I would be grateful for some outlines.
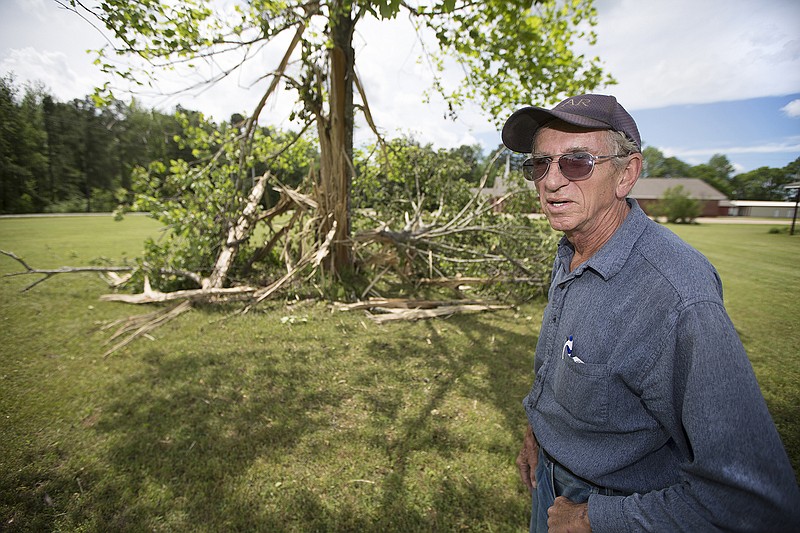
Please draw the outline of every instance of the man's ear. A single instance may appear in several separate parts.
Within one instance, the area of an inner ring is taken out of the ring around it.
[[[616,196],[621,199],[627,197],[638,179],[642,169],[642,156],[639,152],[626,157],[629,158],[626,168],[619,174],[616,190]]]

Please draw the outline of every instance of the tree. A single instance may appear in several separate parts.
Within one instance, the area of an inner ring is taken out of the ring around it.
[[[785,185],[798,181],[798,164],[800,164],[799,158],[782,169],[766,167],[761,167],[752,171],[736,175],[732,179],[733,196],[735,199],[748,200],[783,201],[792,200],[794,195],[792,191],[785,189]]]
[[[689,175],[691,166],[684,162],[674,157],[665,157],[661,151],[654,147],[648,146],[642,152],[644,162],[643,173],[643,177],[685,177]]]
[[[13,76],[9,75],[0,79],[0,191],[2,195],[1,212],[20,213],[36,211],[43,203],[42,192],[47,165],[46,146],[46,137],[43,130],[43,118],[40,104],[43,92],[40,87],[27,87],[22,98],[18,102],[18,92],[14,85]]]
[[[249,52],[285,33],[291,36],[285,53],[273,72],[264,75],[270,81],[259,104],[247,119],[241,138],[236,139],[246,151],[265,102],[281,85],[298,95],[295,117],[316,128],[320,163],[315,181],[315,200],[319,208],[317,239],[321,243],[333,231],[332,252],[324,259],[324,269],[335,275],[352,268],[351,205],[354,112],[361,109],[367,122],[375,129],[365,94],[356,71],[352,38],[357,24],[369,17],[385,21],[404,11],[418,28],[429,28],[440,48],[429,56],[433,65],[442,68],[445,58],[452,58],[464,68],[465,76],[459,88],[446,87],[439,77],[433,88],[444,96],[454,115],[466,98],[474,98],[499,122],[513,106],[534,102],[547,104],[564,93],[578,93],[610,81],[599,68],[599,58],[586,58],[572,51],[577,39],[595,40],[596,13],[591,0],[502,1],[440,0],[413,7],[398,0],[252,1],[234,6],[235,16],[224,16],[214,3],[201,1],[165,3],[142,0],[105,0],[98,11],[88,10],[116,37],[117,48],[100,52],[97,62],[102,69],[132,83],[152,83],[158,70],[205,60],[221,63],[226,52],[249,58]],[[105,54],[139,58],[148,69],[121,68]],[[212,82],[236,71],[244,62],[237,60],[207,81]],[[228,225],[240,215],[242,204],[228,215]],[[240,182],[247,168],[240,167],[233,179]],[[75,10],[85,9],[78,0],[69,0]]]
[[[668,222],[675,223],[691,223],[701,214],[702,207],[699,201],[691,198],[688,192],[684,190],[683,186],[677,186],[666,190],[660,200],[656,210],[656,215],[666,217]]]
[[[734,169],[732,165],[726,156],[719,154],[712,156],[707,164],[702,164],[691,167],[687,175],[690,177],[698,178],[702,180],[727,196],[730,197],[732,193],[730,180]]]

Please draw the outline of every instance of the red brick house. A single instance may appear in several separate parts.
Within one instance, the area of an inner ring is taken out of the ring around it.
[[[654,205],[660,201],[666,190],[681,186],[690,198],[700,201],[702,208],[700,216],[705,217],[726,216],[731,205],[727,197],[712,186],[697,178],[640,178],[629,195],[637,200],[644,211],[650,216]]]

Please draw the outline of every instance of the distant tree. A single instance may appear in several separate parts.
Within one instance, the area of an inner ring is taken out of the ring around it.
[[[691,198],[688,192],[680,185],[668,189],[664,192],[655,210],[656,216],[661,216],[666,217],[667,221],[673,223],[691,223],[701,214],[702,210],[701,203],[697,200]]]
[[[710,158],[708,163],[694,166],[690,168],[687,175],[690,177],[697,178],[702,180],[730,198],[732,194],[731,177],[734,171],[733,166],[725,155],[716,154]]]
[[[19,110],[16,102],[17,92],[12,74],[0,77],[0,212],[7,213],[15,212],[18,206],[19,199],[22,193],[22,185],[23,181],[17,161],[17,155],[14,149],[16,139],[20,130],[20,123]]]
[[[471,145],[463,145],[449,150],[450,155],[461,160],[468,170],[462,174],[451,176],[455,179],[464,180],[469,183],[477,185],[482,176],[481,171],[484,158],[483,149],[478,143]]]
[[[43,130],[43,119],[40,103],[42,97],[41,88],[27,87],[22,98],[18,98],[19,93],[11,74],[0,79],[0,191],[2,195],[0,210],[5,213],[15,213],[34,212],[44,201],[42,193],[47,174],[46,137]]]
[[[663,153],[655,147],[647,146],[642,151],[643,162],[642,177],[657,177],[661,174],[665,158]]]
[[[644,162],[643,177],[688,177],[691,166],[684,162],[674,157],[665,157],[661,151],[653,147],[645,147],[642,152]]]
[[[793,199],[794,193],[783,186],[798,180],[797,175],[791,173],[791,164],[781,169],[763,167],[744,173],[736,175],[732,179],[733,196],[735,199],[746,200],[780,201]]]
[[[180,147],[176,139],[183,134],[182,125],[174,116],[143,108],[134,100],[130,105],[116,100],[99,109],[91,97],[58,103],[40,84],[17,87],[12,74],[0,77],[0,213],[30,212],[109,211],[120,202],[131,202],[126,193],[132,189],[131,172],[137,166],[146,166],[155,159],[166,161],[193,157],[191,151]],[[188,117],[194,112],[183,111]]]

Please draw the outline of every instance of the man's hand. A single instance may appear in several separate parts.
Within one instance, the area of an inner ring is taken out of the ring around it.
[[[588,503],[577,504],[562,496],[555,498],[554,504],[548,510],[548,529],[549,533],[591,533],[591,527],[588,515]]]
[[[535,475],[536,468],[538,464],[538,457],[539,447],[530,425],[528,425],[524,439],[522,448],[518,455],[516,461],[522,481],[531,492],[537,487],[537,481]]]

